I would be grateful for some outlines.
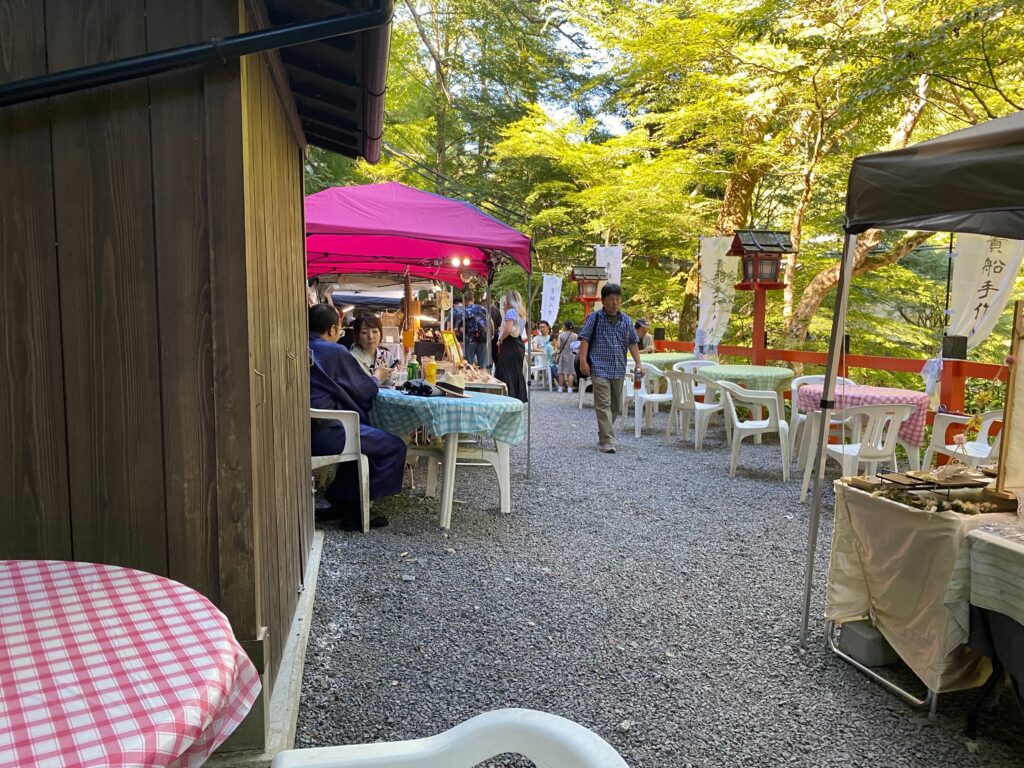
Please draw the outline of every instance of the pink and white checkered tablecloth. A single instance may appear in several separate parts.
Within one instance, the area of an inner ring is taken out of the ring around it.
[[[0,562],[0,766],[83,767],[199,766],[243,720],[261,690],[258,672],[235,639],[228,620],[202,595],[174,581],[130,569],[79,562],[16,560]]]
[[[899,431],[899,439],[904,443],[911,446],[921,446],[923,439],[930,398],[926,393],[910,390],[859,385],[847,385],[837,384],[835,398],[836,410],[863,405],[888,404],[909,404],[917,407],[901,425]],[[823,386],[807,384],[799,388],[797,399],[798,409],[807,412],[819,410]]]

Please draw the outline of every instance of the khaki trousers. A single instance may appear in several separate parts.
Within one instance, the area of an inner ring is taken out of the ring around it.
[[[614,424],[620,412],[622,399],[623,378],[610,379],[592,376],[592,387],[598,426],[599,442],[603,445],[608,444],[615,445],[615,437]]]

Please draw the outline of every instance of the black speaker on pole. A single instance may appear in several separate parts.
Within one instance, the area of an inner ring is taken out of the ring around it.
[[[653,330],[654,339],[657,341],[664,341],[666,333],[664,327],[655,327]]]
[[[844,334],[843,341],[843,350],[844,354],[850,354],[851,342],[851,338],[849,334]]]
[[[967,359],[967,336],[951,336],[944,336],[942,342],[942,357],[946,359]]]

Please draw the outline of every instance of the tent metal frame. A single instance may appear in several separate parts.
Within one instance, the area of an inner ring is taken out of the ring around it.
[[[1020,195],[1024,153],[1024,111],[906,148],[856,158],[851,169],[847,195],[844,242],[830,338],[813,467],[815,479],[809,529],[799,647],[806,648],[815,559],[821,512],[826,447],[840,362],[858,235],[870,229],[898,229],[937,232],[965,232],[1016,239],[1024,238],[1024,204]],[[932,691],[922,701],[848,657],[833,645],[831,621],[827,628],[827,647],[872,678],[917,706],[927,706],[934,715],[938,694]],[[921,189],[930,189],[930,195],[921,195]]]

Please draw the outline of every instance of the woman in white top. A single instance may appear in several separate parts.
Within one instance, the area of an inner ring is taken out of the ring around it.
[[[526,328],[526,312],[521,295],[516,291],[512,290],[505,295],[502,302],[502,314],[503,318],[498,339],[498,355],[495,361],[495,377],[506,384],[509,396],[517,398],[524,402],[528,401],[528,392],[524,372]]]
[[[363,314],[356,319],[353,326],[355,341],[350,351],[368,375],[373,376],[375,371],[382,368],[390,371],[391,355],[388,349],[380,345],[382,337],[382,325],[380,319],[371,314]]]

